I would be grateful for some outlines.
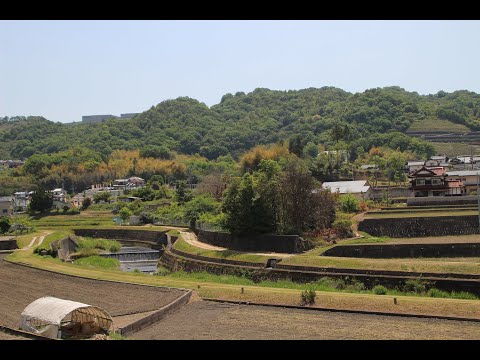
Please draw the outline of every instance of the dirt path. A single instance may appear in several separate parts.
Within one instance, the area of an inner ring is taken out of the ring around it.
[[[191,245],[200,248],[208,250],[221,251],[230,251],[229,249],[208,244],[198,241],[197,236],[193,232],[189,231],[181,230],[177,228],[185,241]],[[278,253],[270,252],[272,253],[254,252],[244,252],[238,251],[238,253],[248,254],[252,254],[264,256],[270,256],[280,258],[287,258],[292,256],[292,254]]]
[[[41,236],[35,236],[29,244],[25,247],[18,250],[28,250],[35,246],[38,246],[42,244],[46,236],[50,235],[53,232],[51,231],[44,231]],[[36,243],[37,239],[39,241]]]
[[[480,339],[480,323],[433,319],[408,318],[362,314],[354,314],[296,309],[275,308],[262,306],[241,305],[202,301],[189,304],[160,322],[153,325],[133,335],[133,339],[289,339],[397,339]]]

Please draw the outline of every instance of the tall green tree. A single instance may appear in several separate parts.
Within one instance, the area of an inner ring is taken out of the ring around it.
[[[52,208],[53,202],[53,197],[51,193],[45,189],[44,188],[40,188],[36,191],[35,191],[33,195],[29,206],[31,211],[35,211],[44,212]]]

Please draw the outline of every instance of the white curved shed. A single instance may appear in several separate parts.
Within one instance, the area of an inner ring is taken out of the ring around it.
[[[21,329],[51,338],[61,338],[65,335],[92,335],[99,332],[108,332],[113,323],[111,316],[104,310],[100,308],[86,304],[47,296],[38,299],[27,306],[21,314]]]

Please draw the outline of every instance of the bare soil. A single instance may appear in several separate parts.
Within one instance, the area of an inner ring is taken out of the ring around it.
[[[295,309],[275,308],[261,306],[229,304],[204,301],[189,304],[160,322],[153,325],[133,335],[133,339],[318,339],[476,339],[480,339],[480,323],[432,319],[412,318],[359,314],[352,314]]]
[[[21,313],[28,304],[43,296],[51,296],[80,302],[100,307],[107,311],[113,317],[130,314],[146,312],[161,308],[181,296],[184,292],[176,289],[117,283],[78,278],[29,268],[3,261],[4,255],[0,255],[0,324],[14,328],[18,327]]]

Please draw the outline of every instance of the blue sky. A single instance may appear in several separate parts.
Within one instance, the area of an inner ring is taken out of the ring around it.
[[[396,85],[423,94],[464,89],[480,93],[480,74],[478,63],[480,56],[480,21],[238,21],[0,21],[0,116],[39,115],[51,120],[64,122],[81,121],[81,115],[141,112],[164,100],[184,96],[195,98],[210,106],[218,103],[224,93],[249,92],[259,87],[281,90],[300,89],[310,87],[335,86],[351,92],[361,92],[370,88]]]

